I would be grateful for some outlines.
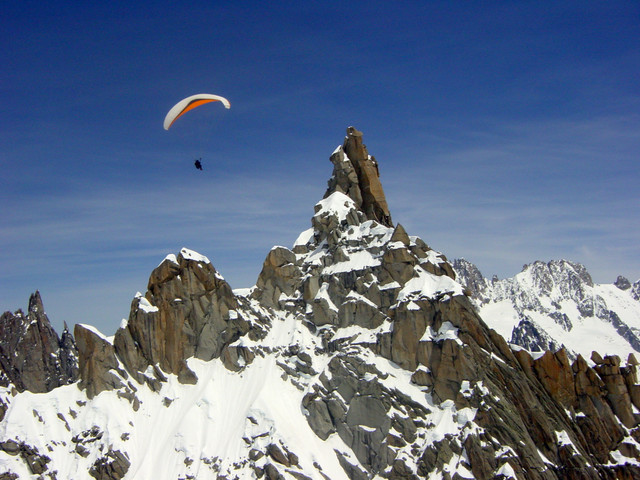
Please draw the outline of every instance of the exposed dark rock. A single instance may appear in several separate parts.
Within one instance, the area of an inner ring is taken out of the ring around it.
[[[20,309],[14,313],[4,312],[0,318],[0,368],[6,379],[20,391],[27,390],[36,393],[48,392],[57,387],[74,382],[78,377],[77,349],[73,337],[65,326],[61,339],[51,325],[44,309],[40,293],[36,291],[29,299],[28,311],[26,315]]]
[[[264,262],[263,267],[256,284],[257,289],[254,294],[263,304],[274,307],[279,306],[280,299],[283,294],[286,297],[291,296],[294,292],[300,281],[301,275],[300,269],[296,264],[296,256],[292,251],[284,247],[275,247],[270,252]]]
[[[220,357],[226,346],[248,331],[248,325],[236,312],[238,303],[230,287],[206,258],[184,248],[177,257],[169,256],[151,273],[146,296],[137,296],[133,301],[128,322],[116,332],[114,343],[117,355],[130,373],[140,381],[140,374],[147,366],[157,364],[164,372],[176,374],[182,383],[196,383],[197,377],[188,368],[185,360],[193,356],[205,360]]]
[[[47,456],[39,453],[37,449],[21,441],[7,440],[0,443],[0,449],[10,455],[15,456],[20,456],[28,467],[30,472],[35,475],[40,475],[47,471],[51,459]]]
[[[461,258],[452,260],[452,266],[458,277],[458,281],[465,286],[470,297],[477,299],[481,302],[485,301],[485,293],[488,287],[488,283],[477,266],[463,258]]]
[[[109,450],[105,456],[98,459],[93,465],[89,471],[89,474],[97,480],[120,480],[125,476],[130,466],[130,462],[126,455],[117,450]]]
[[[615,286],[622,290],[628,290],[631,288],[631,284],[629,280],[623,276],[618,276],[615,282],[614,283]]]
[[[514,344],[522,347],[529,351],[533,352],[556,351],[562,347],[555,340],[542,330],[527,317],[524,316],[513,330],[510,342]]]

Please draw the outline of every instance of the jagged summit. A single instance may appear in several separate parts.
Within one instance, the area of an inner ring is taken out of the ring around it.
[[[328,183],[328,188],[324,196],[325,199],[335,192],[344,193],[354,201],[357,208],[364,213],[367,219],[376,221],[381,224],[389,227],[393,226],[390,213],[379,177],[378,163],[373,156],[369,155],[366,147],[362,141],[362,133],[353,127],[348,127],[346,136],[342,146],[337,148],[330,159],[334,166],[333,174]]]
[[[591,364],[579,356],[572,364],[565,350],[534,357],[522,349],[513,349],[479,317],[445,257],[399,225],[393,226],[373,158],[366,152],[359,132],[350,128],[344,144],[331,156],[334,168],[326,196],[315,205],[311,223],[290,248],[277,246],[268,253],[254,288],[235,294],[207,257],[187,249],[166,257],[151,274],[146,292],[134,296],[129,317],[110,338],[88,325],[75,325],[81,381],[38,396],[0,389],[6,412],[0,424],[0,462],[11,479],[37,475],[68,478],[87,470],[93,478],[215,479],[324,480],[484,478],[513,479],[635,478],[640,474],[639,422],[640,394],[634,356],[623,366],[617,356],[593,357]]]
[[[53,328],[46,314],[40,293],[37,291],[29,297],[27,314],[20,310],[13,313],[5,311],[0,318],[0,370],[4,378],[0,383],[11,384],[21,391],[26,390],[39,393],[49,391],[59,386],[74,382],[78,379],[77,354],[76,347],[72,337],[66,328],[60,338]]]

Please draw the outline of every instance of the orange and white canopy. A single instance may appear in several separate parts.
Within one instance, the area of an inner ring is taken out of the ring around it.
[[[230,109],[230,102],[225,98],[220,96],[209,94],[196,94],[188,97],[180,101],[169,110],[164,120],[164,129],[168,130],[177,119],[189,111],[204,104],[216,101],[222,102],[226,109]]]

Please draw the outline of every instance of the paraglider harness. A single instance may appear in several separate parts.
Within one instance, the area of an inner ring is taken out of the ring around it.
[[[199,170],[203,170],[202,164],[201,162],[201,158],[199,158],[195,160],[194,163],[195,168]]]

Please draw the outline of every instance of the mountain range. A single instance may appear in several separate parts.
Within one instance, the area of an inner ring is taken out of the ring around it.
[[[579,354],[588,359],[594,349],[601,354],[614,354],[627,357],[630,353],[640,353],[640,280],[632,284],[626,278],[619,276],[614,284],[595,284],[584,265],[564,260],[551,261],[547,263],[539,261],[525,265],[520,273],[510,279],[485,278],[476,266],[464,259],[456,259],[452,263],[459,282],[465,285],[474,304],[483,319],[513,345],[518,345],[532,352],[555,351],[564,346],[571,359]]]
[[[163,259],[150,275],[146,292],[134,295],[129,316],[113,335],[106,335],[89,325],[79,324],[59,337],[51,328],[38,292],[31,297],[28,312],[6,312],[0,321],[0,479],[32,478],[67,479],[330,479],[553,479],[640,478],[640,396],[636,357],[593,353],[587,359],[573,343],[554,351],[540,338],[529,345],[513,333],[528,316],[538,336],[544,333],[542,315],[566,316],[565,329],[579,330],[584,322],[614,308],[595,286],[584,290],[579,318],[569,315],[569,304],[555,295],[555,282],[544,298],[538,290],[522,289],[521,300],[500,297],[496,285],[463,269],[394,222],[381,185],[378,161],[368,153],[360,132],[349,126],[344,142],[329,157],[334,168],[324,197],[315,205],[310,227],[302,232],[291,248],[276,246],[268,253],[254,287],[234,291],[206,256],[186,248]],[[518,317],[506,340],[500,333],[502,319],[482,318],[503,301]],[[626,325],[635,337],[635,326],[619,313],[620,331]]]

